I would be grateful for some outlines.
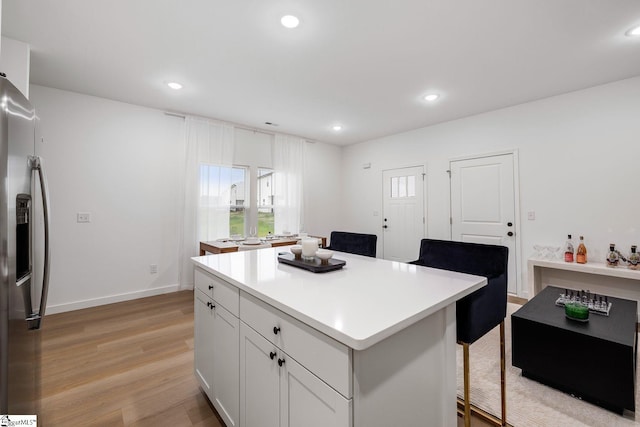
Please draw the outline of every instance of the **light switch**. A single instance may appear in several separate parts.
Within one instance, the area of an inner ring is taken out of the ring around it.
[[[528,220],[535,220],[535,211],[529,211],[527,215],[528,215]]]

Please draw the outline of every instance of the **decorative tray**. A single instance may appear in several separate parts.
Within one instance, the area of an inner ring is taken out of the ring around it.
[[[562,307],[575,301],[576,299],[588,307],[589,313],[597,314],[605,316],[609,316],[612,307],[612,303],[608,301],[608,296],[605,296],[593,294],[589,291],[581,291],[565,290],[565,293],[560,295],[560,297],[555,301],[555,305]],[[572,317],[571,318],[575,320],[579,320]]]
[[[318,257],[314,257],[313,261],[304,261],[301,259],[295,259],[294,254],[284,252],[278,254],[278,260],[279,262],[316,273],[322,273],[341,269],[346,263],[346,261],[332,258],[328,260],[327,264],[322,264],[320,259]]]

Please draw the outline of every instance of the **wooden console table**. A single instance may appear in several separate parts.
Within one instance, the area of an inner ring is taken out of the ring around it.
[[[598,294],[607,295],[633,300],[640,301],[640,270],[630,270],[626,266],[612,267],[607,267],[604,263],[592,262],[585,264],[569,263],[559,260],[552,260],[532,258],[528,260],[528,282],[532,292],[531,299],[547,286],[551,285],[562,289],[583,290],[589,290]]]
[[[200,242],[199,251],[200,256],[204,256],[208,252],[212,254],[217,254],[233,252],[237,252],[239,247],[238,243],[231,241],[209,241],[207,242]],[[297,237],[290,238],[282,238],[265,241],[271,243],[271,247],[286,246],[295,244],[301,238]],[[326,237],[312,236],[308,236],[320,239],[321,241],[321,247],[326,247]]]

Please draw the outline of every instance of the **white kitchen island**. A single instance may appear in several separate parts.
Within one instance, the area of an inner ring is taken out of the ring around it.
[[[277,254],[289,250],[283,247],[192,258],[196,267],[195,312],[195,375],[228,427],[299,427],[452,426],[456,425],[456,349],[455,301],[486,285],[486,278],[337,252],[333,257],[347,261],[342,270],[318,274],[277,262]]]

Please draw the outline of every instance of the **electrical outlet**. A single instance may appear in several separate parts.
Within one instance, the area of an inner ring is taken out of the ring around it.
[[[150,267],[150,274],[156,274],[158,272],[158,268],[157,264],[151,264]]]
[[[90,223],[91,221],[91,214],[87,212],[78,212],[77,215],[77,223]]]
[[[529,221],[530,220],[535,220],[535,211],[529,211],[527,215]]]

